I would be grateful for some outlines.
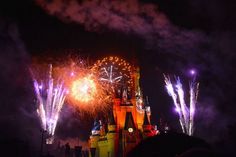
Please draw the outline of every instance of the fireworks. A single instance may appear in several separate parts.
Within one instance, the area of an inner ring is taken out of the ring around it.
[[[88,102],[94,100],[95,96],[97,93],[97,88],[95,83],[94,80],[92,80],[89,76],[87,77],[81,78],[72,82],[71,93],[74,98],[78,101],[84,102]]]
[[[184,97],[184,91],[180,80],[179,77],[176,79],[176,83],[175,87],[171,82],[169,77],[164,75],[166,87],[168,94],[171,96],[175,106],[175,109],[179,116],[179,119],[180,123],[183,133],[185,133],[191,136],[193,134],[194,128],[194,115],[196,110],[195,109],[197,100],[199,83],[197,83],[194,81],[193,80],[190,84],[190,93],[189,106],[186,105]]]
[[[118,83],[122,78],[122,76],[120,75],[114,77],[115,73],[114,75],[113,69],[113,65],[110,66],[106,68],[107,67],[103,67],[102,70],[103,70],[102,73],[103,74],[106,76],[102,76],[100,79],[103,81],[104,81],[108,82],[112,84],[113,83]]]
[[[77,62],[74,61],[68,65],[64,65],[63,67],[58,67],[56,71],[57,75],[62,77],[68,90],[67,91],[68,95],[66,100],[67,104],[72,106],[80,112],[78,113],[83,113],[85,112],[93,115],[98,113],[97,112],[101,112],[105,111],[106,108],[109,107],[110,95],[107,94],[105,89],[103,87],[99,82],[99,78],[96,76],[96,72],[93,68],[93,70],[87,66],[86,66],[85,62],[80,60],[81,61]],[[83,64],[80,63],[83,62]]]
[[[61,109],[63,106],[65,98],[66,90],[62,82],[58,81],[54,82],[54,80],[52,77],[52,65],[50,65],[50,68],[48,80],[44,82],[39,83],[38,81],[34,79],[34,86],[36,95],[38,102],[37,112],[40,118],[42,127],[43,130],[47,131],[47,132],[51,138],[48,138],[47,144],[51,144],[53,142],[53,138],[57,124]]]
[[[105,84],[109,84],[110,85],[115,86],[119,84],[123,84],[126,81],[128,86],[132,86],[132,74],[131,72],[132,68],[130,64],[124,60],[117,57],[115,57],[109,56],[111,57],[106,57],[101,60],[98,60],[94,65],[92,69],[98,72],[99,77],[101,82]]]

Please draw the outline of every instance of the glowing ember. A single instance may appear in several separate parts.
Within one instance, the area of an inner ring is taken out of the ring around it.
[[[74,98],[78,101],[84,102],[88,102],[92,100],[94,100],[94,98],[97,93],[96,85],[94,81],[89,77],[85,77],[74,81],[72,84],[71,91],[73,93],[71,93]]]
[[[193,69],[191,69],[190,72],[191,75],[195,75],[196,73],[197,72]]]

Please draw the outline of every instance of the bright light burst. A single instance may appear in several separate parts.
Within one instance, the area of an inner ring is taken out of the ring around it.
[[[194,81],[190,82],[190,99],[189,106],[186,105],[184,97],[184,92],[179,76],[176,80],[176,84],[174,87],[169,77],[164,75],[166,87],[168,94],[171,96],[175,106],[175,109],[179,115],[179,119],[180,123],[183,133],[185,133],[191,136],[192,134],[193,136],[194,126],[194,117],[196,109],[196,104],[198,95],[198,91],[199,83],[197,83]]]
[[[104,111],[109,107],[110,97],[111,96],[106,93],[106,89],[99,83],[99,77],[95,74],[97,74],[95,70],[90,68],[89,67],[86,63],[85,61],[79,60],[79,62],[73,61],[72,62],[57,68],[57,75],[61,76],[63,79],[68,90],[67,93],[68,93],[66,101],[68,105],[70,105],[77,109],[78,113],[82,113],[80,114],[87,113],[93,115]],[[83,64],[80,63],[83,62]]]
[[[50,144],[53,142],[53,138],[57,124],[61,109],[63,106],[65,98],[66,90],[62,82],[58,81],[55,82],[53,78],[52,77],[52,65],[50,65],[49,77],[48,78],[45,82],[41,82],[39,83],[35,78],[34,81],[34,86],[36,95],[38,102],[37,112],[40,118],[43,130],[47,131],[47,133],[52,137],[48,139],[47,143]]]
[[[76,80],[73,82],[72,83],[71,92],[73,93],[71,93],[74,98],[78,101],[84,102],[88,102],[94,100],[95,96],[97,93],[97,88],[95,83],[94,80],[91,79],[89,75],[88,77],[80,78]]]

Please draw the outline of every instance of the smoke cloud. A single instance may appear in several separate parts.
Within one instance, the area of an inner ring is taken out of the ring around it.
[[[160,50],[169,51],[173,51],[179,53],[184,52],[189,53],[190,48],[192,54],[196,47],[198,47],[207,42],[207,38],[202,34],[196,31],[191,31],[183,30],[177,27],[173,26],[163,13],[158,10],[157,6],[150,4],[143,4],[136,0],[120,1],[101,0],[99,1],[95,0],[89,1],[79,1],[73,0],[69,1],[57,0],[52,1],[36,0],[37,3],[46,10],[49,14],[54,15],[66,22],[75,22],[84,25],[87,30],[100,32],[105,30],[110,31],[118,31],[127,34],[131,34],[136,35],[143,39],[146,43],[148,49],[156,48],[157,46]],[[182,45],[188,45],[188,49],[184,46]]]
[[[28,71],[28,65],[30,60],[27,52],[23,43],[20,38],[16,24],[11,21],[12,20],[0,18],[0,67],[1,71],[0,76],[0,108],[1,106],[0,115],[0,126],[1,130],[0,141],[9,140],[18,140],[24,143],[30,147],[32,151],[36,150],[40,143],[38,142],[40,138],[40,126],[37,120],[36,108],[35,108],[33,100],[33,94],[31,80],[30,75]]]

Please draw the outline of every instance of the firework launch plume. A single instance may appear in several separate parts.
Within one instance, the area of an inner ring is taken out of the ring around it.
[[[195,83],[195,78],[192,82],[191,81],[189,86],[190,90],[189,106],[186,105],[185,100],[183,87],[179,77],[177,77],[176,81],[176,85],[174,86],[171,81],[169,76],[164,75],[165,83],[166,84],[165,86],[169,95],[170,96],[171,96],[175,106],[177,112],[178,112],[180,124],[183,132],[191,136],[192,134],[193,136],[194,126],[194,117],[196,109],[196,104],[197,100],[199,83]]]
[[[60,114],[60,112],[63,106],[65,98],[66,90],[63,84],[63,82],[59,81],[55,81],[52,77],[52,65],[50,65],[50,67],[48,79],[44,82],[40,82],[35,79],[34,80],[34,86],[36,95],[38,102],[37,112],[39,116],[41,121],[42,129],[48,133],[50,137],[47,142],[49,144],[53,143],[53,138],[57,124],[58,119]]]

